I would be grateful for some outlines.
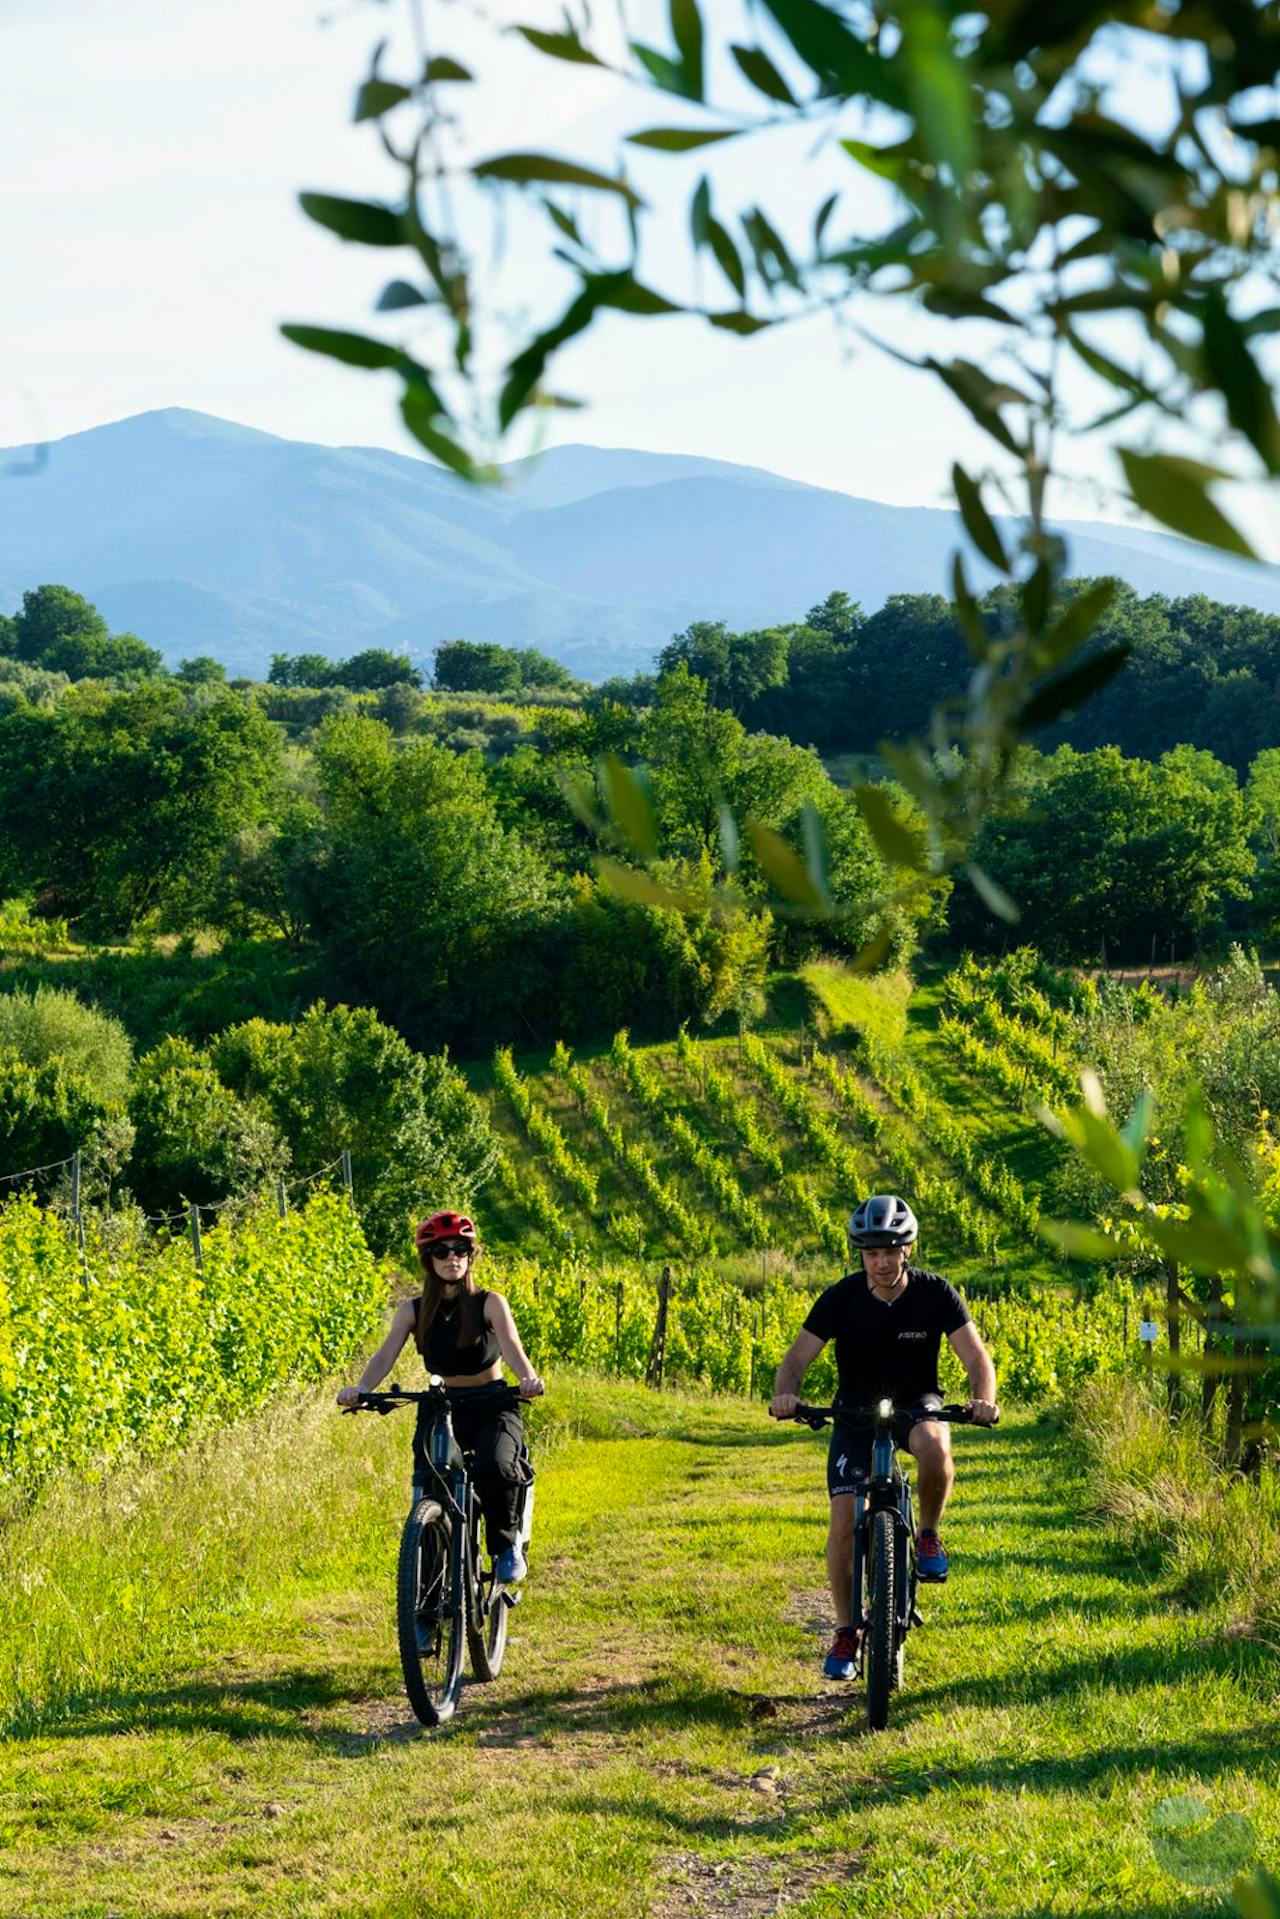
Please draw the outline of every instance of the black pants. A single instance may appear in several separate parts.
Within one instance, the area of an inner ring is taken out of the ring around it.
[[[519,1410],[512,1406],[496,1408],[478,1392],[475,1401],[457,1400],[451,1409],[455,1438],[469,1458],[471,1473],[485,1521],[486,1546],[493,1557],[517,1541],[523,1490],[531,1475],[524,1446],[522,1422]],[[429,1479],[427,1430],[420,1422],[414,1437],[415,1472],[419,1478]]]

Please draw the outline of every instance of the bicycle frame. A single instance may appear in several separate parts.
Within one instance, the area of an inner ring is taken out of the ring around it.
[[[870,1469],[865,1489],[855,1492],[852,1576],[853,1618],[863,1630],[859,1640],[859,1676],[865,1659],[867,1612],[865,1594],[866,1574],[873,1513],[887,1509],[893,1512],[898,1549],[895,1553],[895,1651],[901,1646],[915,1617],[916,1578],[914,1517],[910,1482],[900,1466],[894,1441],[892,1411],[882,1417],[878,1408]]]
[[[448,1388],[434,1375],[426,1392],[404,1393],[394,1381],[387,1392],[363,1394],[361,1406],[354,1409],[384,1413],[411,1402],[427,1409],[426,1472],[415,1471],[412,1486],[411,1510],[422,1498],[435,1498],[451,1517],[449,1581],[450,1615],[463,1611],[466,1591],[471,1590],[480,1613],[487,1613],[494,1594],[485,1590],[480,1551],[481,1519],[478,1497],[463,1453],[454,1433]],[[509,1403],[520,1404],[519,1395],[512,1388],[501,1388]],[[519,1594],[504,1589],[502,1604],[515,1604]]]

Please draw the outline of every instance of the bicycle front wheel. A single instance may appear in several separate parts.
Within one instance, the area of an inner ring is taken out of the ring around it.
[[[885,1729],[888,1722],[890,1694],[893,1688],[895,1663],[895,1604],[896,1514],[887,1509],[876,1511],[872,1516],[866,1658],[868,1724],[875,1730]]]
[[[399,1646],[406,1691],[412,1710],[421,1723],[432,1727],[453,1715],[461,1686],[463,1622],[462,1607],[451,1587],[451,1525],[438,1501],[423,1499],[416,1503],[405,1524],[400,1547],[397,1586],[397,1611]]]

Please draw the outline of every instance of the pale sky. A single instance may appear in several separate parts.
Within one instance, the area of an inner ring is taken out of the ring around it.
[[[404,263],[342,244],[308,223],[295,204],[301,187],[375,198],[397,188],[370,128],[350,126],[351,103],[375,39],[404,27],[410,0],[404,0],[0,0],[0,233],[6,262],[0,298],[0,446],[59,436],[154,407],[188,406],[294,438],[416,451],[396,415],[396,383],[329,365],[280,340],[283,319],[367,329],[377,289]],[[940,504],[953,458],[981,465],[986,443],[936,385],[865,346],[851,354],[827,322],[808,322],[742,344],[683,320],[607,324],[563,362],[558,384],[591,399],[590,410],[561,417],[559,438],[742,461],[816,484],[898,503]],[[639,99],[611,79],[535,58],[507,36],[496,58],[486,35],[485,89],[463,89],[475,152],[534,145],[616,164],[620,132],[680,118],[679,103]],[[848,187],[850,212],[873,224],[880,209],[839,154],[810,159],[773,136],[751,149],[717,151],[712,175],[782,215],[816,205],[826,180]],[[631,151],[630,168],[645,194],[683,207],[696,174],[690,164]],[[428,29],[455,51],[482,43],[464,0],[423,0]],[[865,315],[885,335],[918,346],[921,324],[889,307]],[[554,5],[498,3],[499,18],[554,22]],[[1114,503],[1075,495],[1059,510],[1121,518]],[[1082,463],[1099,480],[1110,478],[1109,456],[1101,446]],[[534,261],[516,242],[509,274]],[[707,0],[717,14],[737,0]]]

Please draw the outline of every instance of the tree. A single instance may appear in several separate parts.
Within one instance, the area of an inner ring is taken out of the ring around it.
[[[168,1037],[139,1061],[129,1107],[135,1135],[127,1176],[135,1196],[147,1211],[169,1211],[191,1202],[216,1202],[235,1195],[255,1193],[287,1167],[289,1155],[261,1102],[240,1100],[222,1081],[210,1057],[186,1039]]]
[[[639,734],[640,751],[651,778],[657,819],[667,844],[686,857],[719,850],[725,788],[737,770],[746,729],[732,714],[708,705],[705,683],[690,674],[687,664],[683,660],[659,679],[655,699]]]
[[[182,660],[175,676],[182,683],[189,686],[206,685],[219,685],[225,683],[227,678],[225,666],[218,660],[210,656],[201,655]]]
[[[281,653],[272,656],[267,683],[276,686],[303,688],[325,688],[334,684],[334,663],[324,655],[316,653],[305,653],[294,656]]]
[[[261,1101],[290,1147],[295,1168],[303,1175],[329,1165],[345,1150],[351,1153],[357,1206],[371,1242],[380,1253],[403,1248],[412,1222],[440,1202],[469,1202],[481,1192],[497,1160],[485,1111],[443,1052],[422,1056],[368,1008],[328,1007],[319,1002],[293,1026],[255,1019],[227,1030],[213,1043],[212,1056],[222,1079],[243,1098]]]
[[[442,643],[435,651],[433,681],[436,690],[514,694],[521,691],[572,690],[581,685],[563,664],[532,647],[506,647],[492,643],[474,643],[460,640]]]
[[[48,584],[23,593],[22,606],[14,621],[16,657],[36,665],[58,665],[60,670],[68,670],[52,657],[65,650],[75,656],[91,656],[110,639],[107,622],[85,597],[65,586]]]
[[[420,689],[423,675],[404,656],[385,648],[369,648],[336,665],[332,670],[332,683],[355,690],[380,689],[402,684]]]
[[[417,1043],[429,1049],[458,1036],[475,1045],[482,1034],[507,1036],[529,996],[539,990],[533,938],[550,905],[549,874],[540,859],[502,826],[477,756],[455,754],[427,739],[413,739],[397,748],[386,728],[368,719],[340,719],[324,726],[315,752],[325,820],[324,842],[315,874],[313,928],[335,987],[344,997],[373,1003]]]
[[[62,585],[46,585],[24,593],[22,609],[13,621],[14,651],[16,658],[75,679],[94,677],[141,677],[164,673],[162,655],[132,634],[111,635],[104,619],[86,598]]]
[[[8,1171],[18,1172],[30,1167],[47,1167],[80,1152],[83,1199],[105,1199],[111,1182],[129,1155],[134,1133],[121,1102],[104,1097],[75,1064],[62,1056],[52,1056],[35,1065],[7,1046],[0,1045],[0,1161]]]
[[[723,622],[695,622],[658,654],[659,673],[667,674],[683,663],[691,675],[705,682],[710,703],[727,708],[737,715],[787,679],[789,635],[785,629],[774,628],[753,633],[732,633]]]
[[[1227,905],[1245,896],[1255,860],[1248,847],[1243,797],[1228,769],[1194,750],[1180,749],[1155,764],[1122,756],[1114,747],[1083,755],[1066,746],[1045,761],[1026,760],[1019,776],[1023,806],[985,822],[975,841],[975,855],[1001,885],[1014,890],[1022,908],[1020,933],[1055,957],[1080,961],[1095,960],[1104,945],[1110,957],[1149,958],[1154,938],[1162,952],[1172,943],[1184,950],[1220,930]],[[960,939],[987,945],[1003,930],[966,894],[954,896],[951,927]]]
[[[233,832],[268,817],[282,772],[281,735],[254,703],[227,689],[192,704],[174,684],[149,680],[131,691],[111,693],[97,687],[76,688],[51,711],[20,708],[0,720],[0,868],[7,852],[27,874],[27,883],[47,890],[50,908],[78,922],[90,933],[127,932],[150,912],[172,926],[199,924],[204,916],[222,852]]]
[[[0,1046],[36,1069],[58,1059],[81,1075],[103,1101],[122,1103],[128,1098],[133,1061],[132,1045],[121,1021],[78,999],[74,993],[40,985],[30,994],[20,989],[0,995]]]

